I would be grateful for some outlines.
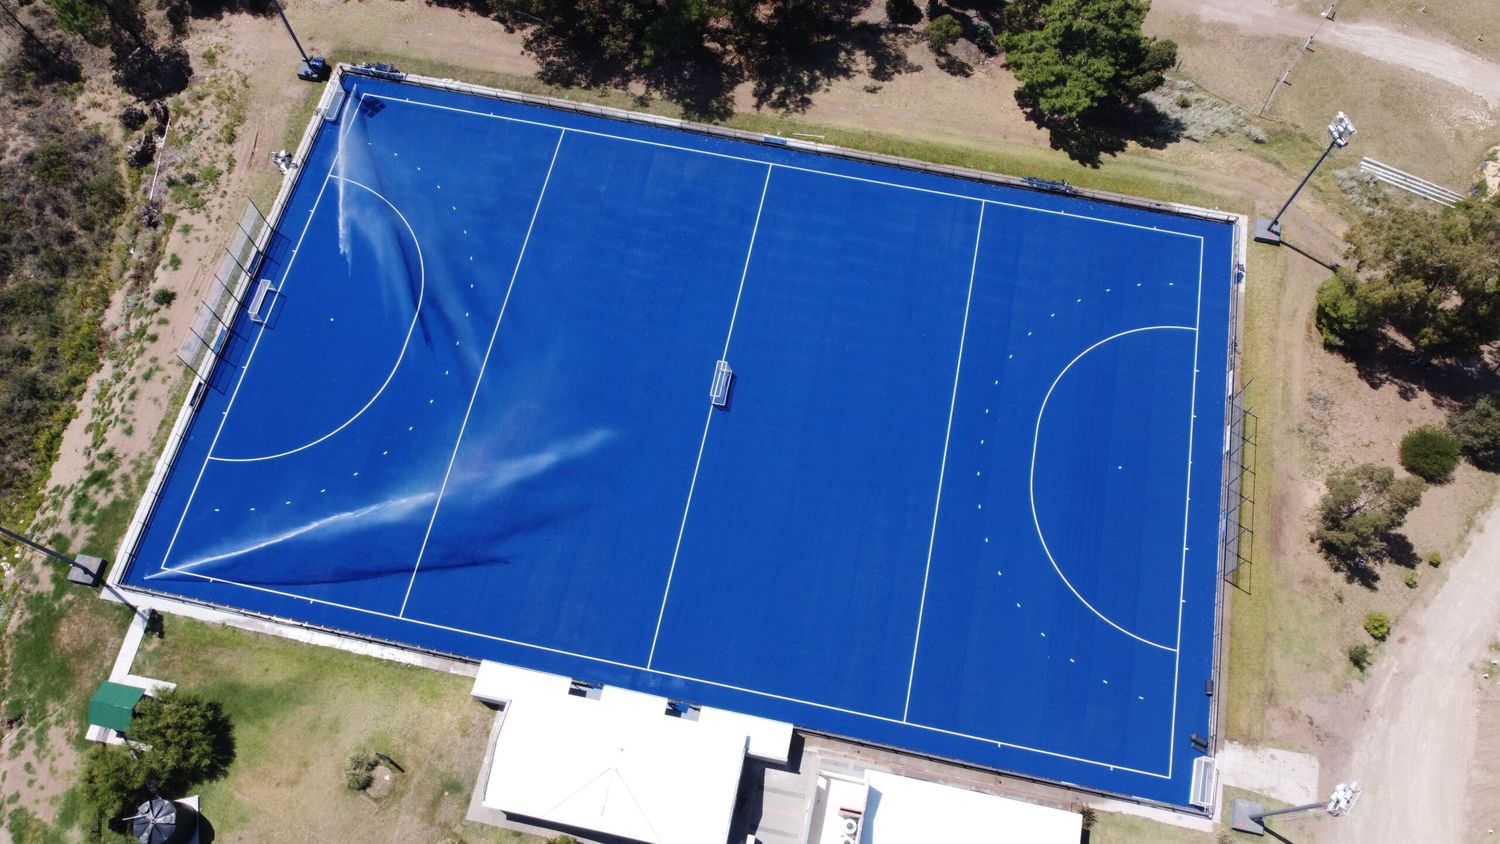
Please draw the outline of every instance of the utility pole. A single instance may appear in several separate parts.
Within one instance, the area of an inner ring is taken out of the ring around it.
[[[1279,245],[1282,241],[1280,219],[1318,169],[1336,148],[1346,147],[1357,130],[1343,112],[1338,112],[1336,118],[1328,127],[1331,140],[1327,147],[1273,218],[1269,220],[1258,217],[1254,237],[1257,242]]]

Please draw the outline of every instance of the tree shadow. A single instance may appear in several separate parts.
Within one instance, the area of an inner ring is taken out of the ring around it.
[[[972,76],[974,70],[973,65],[959,57],[949,53],[945,52],[937,55],[936,63],[939,69],[948,74],[956,77],[965,78]]]
[[[1387,337],[1367,348],[1343,348],[1334,350],[1353,365],[1359,378],[1374,390],[1392,384],[1401,398],[1410,402],[1425,393],[1441,408],[1454,412],[1475,396],[1500,390],[1500,351],[1493,345],[1472,358],[1461,360],[1435,361]]]
[[[1129,104],[1114,102],[1104,103],[1076,118],[1043,113],[1033,99],[1018,89],[1016,99],[1027,120],[1048,131],[1051,148],[1062,151],[1075,161],[1089,167],[1099,167],[1104,155],[1115,156],[1124,151],[1130,143],[1153,149],[1161,149],[1181,139],[1186,126],[1176,117],[1161,111],[1148,101],[1142,100]]]
[[[229,14],[244,14],[263,17],[275,14],[275,8],[270,0],[188,0],[188,13],[191,18],[218,20]]]
[[[1387,563],[1409,569],[1416,569],[1422,560],[1410,539],[1401,532],[1390,532],[1380,536],[1378,547],[1365,553],[1345,552],[1325,542],[1318,542],[1319,549],[1333,570],[1344,576],[1346,582],[1359,585],[1371,591],[1377,590],[1382,577],[1380,568]]]
[[[823,2],[800,2],[783,5],[767,19],[743,56],[746,75],[751,81],[755,106],[783,112],[803,112],[812,105],[812,97],[834,82],[851,78],[862,69],[878,82],[888,81],[899,74],[921,69],[906,57],[905,47],[916,38],[905,27],[855,20],[865,4],[846,0],[827,0]]]

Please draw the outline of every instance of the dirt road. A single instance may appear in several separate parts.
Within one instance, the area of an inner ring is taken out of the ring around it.
[[[1313,46],[1324,45],[1416,71],[1478,94],[1493,108],[1500,108],[1500,65],[1450,43],[1375,23],[1329,21],[1268,0],[1152,0],[1153,11],[1197,16],[1200,20],[1230,24],[1253,35],[1293,37],[1300,40],[1316,33]],[[1499,30],[1488,37],[1500,38]]]
[[[1350,711],[1347,717],[1364,725],[1351,758],[1324,767],[1324,793],[1341,777],[1359,779],[1364,793],[1355,811],[1343,818],[1321,823],[1318,841],[1345,844],[1369,844],[1373,842],[1462,842],[1466,808],[1473,799],[1493,801],[1494,794],[1465,793],[1483,784],[1469,782],[1476,742],[1479,666],[1496,655],[1488,649],[1500,631],[1500,578],[1494,575],[1500,560],[1500,505],[1485,514],[1471,544],[1434,600],[1410,617],[1396,619],[1396,642],[1383,648],[1370,677],[1363,712]]]

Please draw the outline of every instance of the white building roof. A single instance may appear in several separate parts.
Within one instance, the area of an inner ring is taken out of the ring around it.
[[[1028,844],[1077,844],[1082,834],[1082,816],[1076,813],[883,772],[867,771],[865,777],[870,790],[859,844],[907,844],[918,841],[1024,842]]]
[[[596,699],[569,694],[570,678],[487,662],[482,664],[473,691],[475,697],[505,704],[505,719],[498,735],[483,802],[487,807],[545,822],[657,844],[696,844],[727,839],[746,750],[763,758],[785,760],[790,744],[792,726],[721,710],[701,709],[696,720],[666,715],[668,699],[614,687],[602,687]]]

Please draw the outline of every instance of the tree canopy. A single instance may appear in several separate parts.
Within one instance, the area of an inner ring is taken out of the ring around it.
[[[1384,329],[1392,329],[1428,358],[1460,358],[1474,355],[1484,346],[1500,339],[1500,196],[1481,201],[1469,201],[1437,214],[1414,208],[1381,209],[1362,218],[1346,235],[1352,267],[1335,274],[1318,291],[1317,325],[1329,345],[1359,348],[1380,343]]]
[[[1105,105],[1129,104],[1164,81],[1164,72],[1176,63],[1176,43],[1145,36],[1140,29],[1149,8],[1149,0],[1015,0],[1005,11],[1005,30],[998,39],[1008,65],[1021,84],[1017,97],[1032,104],[1043,115],[1076,120]]]
[[[1471,404],[1450,418],[1450,428],[1459,441],[1463,453],[1476,467],[1491,471],[1500,471],[1500,394],[1489,394],[1480,397]]]
[[[1398,478],[1391,467],[1372,462],[1332,472],[1326,481],[1327,489],[1318,506],[1319,526],[1313,536],[1329,554],[1342,560],[1379,555],[1384,551],[1389,535],[1402,525],[1407,514],[1419,504],[1427,485],[1422,479],[1410,476]]]

